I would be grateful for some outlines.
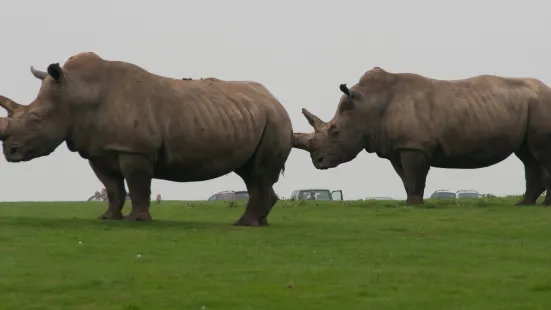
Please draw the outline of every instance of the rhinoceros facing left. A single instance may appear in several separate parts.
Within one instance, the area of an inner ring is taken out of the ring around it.
[[[340,85],[342,94],[334,118],[326,123],[305,109],[301,112],[314,129],[314,133],[296,133],[294,147],[309,152],[313,165],[318,169],[330,169],[352,160],[363,150],[389,160],[402,181],[407,194],[407,204],[423,204],[426,177],[431,167],[454,169],[474,169],[486,167],[499,163],[514,153],[524,163],[526,179],[526,191],[523,199],[519,204],[534,205],[538,197],[547,189],[544,205],[551,205],[551,183],[548,178],[551,173],[551,89],[540,80],[528,78],[510,78],[491,75],[482,75],[460,80],[438,80],[411,73],[392,73],[378,67],[366,72],[355,85],[349,88],[344,84]]]
[[[152,178],[181,182],[210,180],[233,171],[245,181],[250,197],[245,212],[235,224],[251,226],[267,225],[267,216],[278,199],[272,187],[278,180],[293,145],[293,131],[289,116],[278,100],[261,84],[253,82],[223,81],[212,78],[197,80],[182,80],[158,76],[130,63],[104,60],[94,53],[82,53],[72,57],[61,67],[57,64],[51,64],[46,73],[30,68],[34,76],[43,82],[36,99],[29,106],[22,106],[4,97],[0,97],[0,105],[8,111],[8,117],[0,119],[0,137],[3,141],[4,155],[9,162],[27,161],[50,154],[64,141],[70,150],[89,160],[90,166],[108,191],[109,207],[101,219],[123,219],[121,212],[126,196],[124,182],[126,179],[131,195],[132,209],[125,219],[132,220],[150,220],[150,187]]]

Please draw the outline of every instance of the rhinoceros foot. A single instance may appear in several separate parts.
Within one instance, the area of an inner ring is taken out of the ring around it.
[[[266,217],[264,216],[257,216],[246,214],[244,214],[239,220],[234,223],[235,226],[267,226],[269,225]]]
[[[517,206],[525,206],[536,205],[536,202],[535,201],[531,201],[524,200],[520,201],[514,204]]]
[[[104,214],[98,217],[98,219],[107,220],[122,220],[124,217],[120,211],[119,212],[115,212],[108,210],[104,213]]]
[[[422,197],[420,196],[408,196],[406,202],[407,205],[423,205],[424,203],[424,201]]]
[[[143,212],[139,212],[131,211],[129,214],[124,217],[125,220],[130,221],[150,221],[153,219],[148,211]]]

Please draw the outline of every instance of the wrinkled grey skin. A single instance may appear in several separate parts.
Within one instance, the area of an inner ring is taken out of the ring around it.
[[[3,141],[4,155],[9,162],[28,161],[51,153],[64,141],[70,150],[87,159],[96,175],[104,185],[108,193],[109,207],[100,219],[123,219],[122,210],[126,197],[125,180],[128,185],[132,202],[132,210],[124,219],[136,221],[150,220],[150,186],[153,178],[179,182],[205,181],[233,172],[243,179],[250,196],[245,212],[235,225],[262,226],[268,224],[267,216],[278,199],[272,187],[278,180],[292,147],[293,132],[289,116],[278,100],[262,84],[245,81],[224,81],[213,78],[197,80],[184,80],[158,76],[130,63],[104,60],[94,53],[82,53],[72,57],[61,67],[57,64],[51,64],[46,73],[31,68],[33,74],[42,84],[36,99],[25,107],[4,97],[0,98],[0,105],[8,111],[8,117],[0,119],[0,137]]]
[[[339,87],[343,93],[333,120],[326,123],[305,109],[301,111],[314,129],[314,133],[294,133],[294,147],[309,152],[314,166],[318,169],[329,169],[352,160],[363,150],[389,160],[402,180],[406,191],[408,204],[423,204],[426,177],[431,167],[458,169],[474,169],[491,166],[502,161],[513,153],[524,163],[526,178],[526,192],[520,204],[531,205],[547,189],[544,205],[551,205],[551,182],[547,182],[551,168],[551,89],[539,80],[527,78],[509,78],[487,75],[452,81],[437,80],[410,73],[391,73],[377,67],[365,73],[357,84],[349,88],[344,83]]]

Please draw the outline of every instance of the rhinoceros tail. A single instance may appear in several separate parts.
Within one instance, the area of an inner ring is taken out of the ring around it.
[[[284,174],[285,169],[285,165],[284,164],[281,171],[281,175],[284,177],[285,177]]]

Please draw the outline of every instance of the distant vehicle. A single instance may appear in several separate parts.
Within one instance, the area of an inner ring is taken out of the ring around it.
[[[430,197],[430,199],[457,199],[457,196],[455,192],[448,190],[436,190]]]
[[[448,190],[437,190],[432,194],[430,198],[433,199],[459,199],[472,198],[481,198],[484,196],[483,195],[476,191],[472,190],[459,190],[455,192]]]
[[[290,199],[307,200],[316,200],[343,201],[343,195],[342,190],[331,191],[328,189],[299,189],[292,192]]]
[[[456,192],[458,200],[459,199],[464,198],[482,198],[483,196],[483,195],[476,191],[472,190],[459,190]]]
[[[247,191],[223,191],[215,194],[211,196],[208,200],[208,201],[221,200],[228,201],[243,200],[247,200],[249,199],[249,195]]]
[[[390,197],[368,197],[364,200],[396,200]]]

